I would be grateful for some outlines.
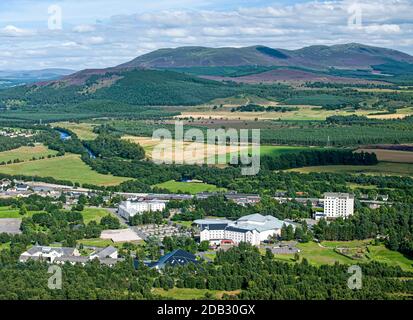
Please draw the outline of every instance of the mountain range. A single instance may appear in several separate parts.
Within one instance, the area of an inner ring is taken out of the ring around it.
[[[182,47],[174,49],[162,49],[140,56],[133,60],[117,67],[120,68],[134,68],[138,67],[151,68],[204,67],[243,66],[250,66],[254,65],[265,66],[290,66],[324,70],[331,68],[369,69],[374,65],[384,64],[390,60],[401,62],[413,63],[413,57],[407,54],[394,50],[363,45],[355,43],[338,45],[328,46],[311,46],[296,50],[275,49],[264,46],[255,46],[240,48],[218,48],[196,47]]]
[[[103,69],[88,69],[80,71],[51,80],[46,77],[57,75],[57,71],[44,70],[32,73],[26,72],[21,75],[43,78],[40,82],[29,83],[25,86],[16,86],[0,91],[0,108],[17,108],[21,106],[35,106],[44,105],[64,108],[69,104],[78,108],[80,103],[95,101],[93,104],[81,105],[82,111],[87,110],[94,111],[97,107],[112,111],[131,106],[170,106],[197,105],[211,101],[217,98],[228,97],[244,94],[278,97],[280,101],[286,101],[291,95],[291,90],[285,86],[256,86],[240,85],[236,83],[258,84],[317,82],[356,84],[413,85],[413,57],[399,51],[356,44],[329,46],[313,46],[295,50],[274,49],[263,46],[257,46],[242,48],[222,48],[184,47],[173,49],[161,49],[141,56],[121,65]],[[349,99],[334,97],[335,102]],[[308,101],[308,97],[304,97],[302,101]]]
[[[82,85],[92,77],[100,77],[136,69],[144,69],[167,70],[181,72],[214,80],[227,80],[250,83],[286,81],[321,81],[351,83],[364,82],[391,81],[393,78],[413,74],[413,57],[405,53],[390,49],[369,46],[355,43],[329,46],[311,46],[296,50],[275,49],[264,46],[255,46],[240,48],[181,47],[172,49],[160,49],[138,57],[128,62],[114,67],[103,69],[89,69],[78,72],[63,78],[63,82],[74,85]]]

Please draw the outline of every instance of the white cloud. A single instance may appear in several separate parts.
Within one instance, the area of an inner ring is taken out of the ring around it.
[[[413,1],[409,0],[359,0],[362,11],[362,28],[349,28],[348,23],[349,15],[348,8],[355,0],[303,1],[282,5],[277,2],[270,6],[267,0],[254,0],[255,7],[242,7],[247,1],[240,1],[238,6],[234,0],[230,9],[220,9],[215,0],[202,0],[204,6],[196,6],[194,1],[187,0],[180,6],[181,1],[174,0],[174,6],[166,6],[170,1],[163,0],[163,5],[154,3],[152,8],[133,6],[129,0],[129,6],[122,0],[118,10],[112,6],[106,16],[100,16],[97,23],[96,13],[90,14],[90,21],[86,19],[89,13],[81,11],[82,20],[75,19],[75,14],[69,15],[65,9],[63,30],[56,32],[49,32],[42,21],[43,30],[40,26],[35,33],[32,29],[22,29],[14,26],[28,28],[29,24],[23,22],[9,21],[7,26],[0,30],[0,51],[12,51],[12,56],[8,60],[10,67],[19,68],[24,65],[31,67],[38,65],[41,60],[29,58],[23,50],[34,50],[44,47],[48,48],[48,63],[57,67],[82,68],[111,66],[119,64],[144,53],[161,48],[188,45],[212,46],[210,47],[265,45],[275,48],[295,49],[310,45],[329,45],[341,43],[358,42],[371,45],[384,46],[413,53]],[[89,5],[91,0],[82,0]]]
[[[34,35],[35,33],[34,31],[26,29],[19,28],[13,25],[7,25],[7,26],[1,29],[0,30],[0,36],[17,37],[21,37]]]
[[[159,29],[150,29],[146,32],[148,36],[164,36],[173,38],[178,37],[186,37],[187,35],[187,30],[181,28],[177,28],[163,29],[157,28]]]
[[[74,48],[79,47],[79,44],[73,41],[67,41],[69,42],[65,42],[61,44],[61,47],[70,48]]]
[[[401,29],[399,25],[392,24],[388,24],[380,25],[375,24],[373,25],[368,25],[362,28],[368,33],[377,33],[392,34],[396,34],[401,32]]]
[[[73,28],[74,33],[75,32],[80,33],[85,33],[92,32],[96,30],[94,26],[90,25],[78,25]]]
[[[88,45],[96,45],[101,44],[105,42],[105,39],[103,37],[99,36],[91,36],[93,37],[89,37],[82,40],[82,43]]]

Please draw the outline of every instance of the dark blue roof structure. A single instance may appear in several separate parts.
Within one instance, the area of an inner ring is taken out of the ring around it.
[[[181,265],[185,265],[189,263],[193,263],[195,264],[199,262],[196,260],[196,256],[191,253],[188,252],[181,249],[177,249],[161,257],[157,262],[153,263],[148,263],[147,265],[148,267],[161,269],[165,267],[166,265],[171,266]]]
[[[227,223],[224,223],[220,224],[214,224],[206,225],[202,225],[202,230],[206,229],[211,230],[224,230],[228,225]]]
[[[229,226],[225,229],[228,231],[232,231],[242,233],[246,233],[252,230],[247,229],[239,228],[233,226]]]

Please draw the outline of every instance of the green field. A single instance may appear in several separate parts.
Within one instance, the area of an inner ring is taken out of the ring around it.
[[[0,207],[0,219],[9,218],[15,218],[20,219],[24,217],[29,217],[36,213],[42,212],[40,211],[30,211],[26,214],[28,215],[23,216],[19,214],[19,210],[18,208],[4,207]]]
[[[0,218],[22,218],[22,217],[19,213],[19,209],[15,209],[10,207],[0,207]]]
[[[103,216],[112,215],[108,210],[101,208],[86,208],[81,212],[84,220],[85,224],[89,223],[91,221],[95,221],[99,223]],[[19,214],[19,209],[17,208],[5,207],[0,207],[0,219],[3,218],[20,218],[24,217]],[[41,212],[42,211],[31,211],[25,216],[32,216],[33,214]]]
[[[95,222],[100,223],[100,221],[103,217],[108,215],[112,215],[112,213],[107,210],[103,208],[86,208],[81,212],[84,220],[84,223],[87,224],[92,221],[97,221]]]
[[[4,249],[9,250],[10,248],[10,242],[6,243],[0,243],[0,251],[2,250],[6,250]]]
[[[177,193],[179,192],[195,194],[197,193],[204,192],[224,191],[227,190],[223,188],[219,188],[214,185],[209,184],[205,183],[189,182],[179,182],[171,180],[166,182],[154,185],[154,187],[157,187],[169,190],[170,192]]]
[[[185,227],[189,228],[191,227],[193,222],[191,221],[174,221],[172,222],[178,225],[181,225]]]
[[[356,263],[366,263],[370,261],[375,261],[387,264],[393,266],[400,266],[403,270],[413,272],[413,261],[396,251],[392,251],[388,249],[383,245],[376,246],[371,244],[371,240],[353,241],[325,241],[320,244],[313,242],[305,243],[301,243],[297,245],[301,252],[299,254],[301,259],[306,258],[309,262],[311,264],[319,266],[326,264],[330,265],[339,262],[337,263],[352,265]],[[336,248],[348,248],[350,252],[361,251],[363,252],[361,258],[353,259],[335,251]],[[280,254],[275,256],[275,259],[281,261],[294,262],[294,254]]]
[[[81,160],[79,155],[67,154],[62,157],[20,163],[0,166],[0,173],[12,175],[41,176],[39,177],[52,177],[59,180],[66,180],[83,184],[85,183],[104,186],[115,185],[127,180],[129,178],[115,177],[111,175],[106,175],[100,174],[94,171]]]
[[[347,186],[352,190],[358,189],[361,188],[365,189],[376,190],[377,188],[377,186],[373,185],[366,185],[354,183],[346,183]]]
[[[306,258],[311,264],[318,265],[329,264],[333,264],[337,262],[344,264],[354,264],[354,260],[344,256],[334,251],[334,249],[320,247],[317,243],[313,242],[307,243],[301,243],[296,246],[301,250],[300,255],[302,258]]]
[[[371,240],[355,240],[351,241],[324,241],[322,242],[322,246],[330,248],[353,248],[365,246],[370,244],[371,242]]]
[[[0,152],[0,163],[5,162],[12,161],[16,159],[23,161],[31,160],[33,157],[37,158],[42,157],[46,157],[49,155],[54,155],[58,152],[49,149],[43,145],[39,144],[33,147],[25,146],[15,149],[7,151]]]
[[[114,246],[114,244],[112,240],[108,239],[101,239],[97,238],[99,239],[86,239],[78,240],[77,243],[79,244],[83,244],[84,246],[101,247]]]
[[[232,107],[245,105],[251,103],[265,106],[276,105],[273,101],[266,101],[265,99],[261,99],[254,102],[246,98],[240,97],[231,97],[233,98],[219,99],[215,100],[203,107],[188,107],[182,110],[181,118],[187,118],[189,117],[205,119],[230,119],[234,120],[239,119],[247,121],[255,121],[255,119],[264,120],[274,120],[311,121],[322,121],[331,116],[338,115],[346,115],[353,114],[361,116],[367,116],[373,111],[360,109],[356,110],[346,108],[335,110],[328,110],[318,106],[310,105],[304,101],[303,105],[289,105],[289,107],[294,107],[298,108],[297,110],[282,112],[249,112],[231,111]],[[390,115],[394,117],[398,116],[402,117],[412,113],[412,110],[398,109],[396,114]],[[377,115],[375,116],[368,116],[372,118],[390,118],[389,115]],[[224,108],[212,109],[211,106],[224,104]]]
[[[208,292],[217,299],[223,298],[222,297],[225,292],[230,295],[234,295],[239,294],[240,291],[228,291],[210,290],[206,289],[184,288],[175,288],[167,290],[160,288],[152,288],[152,293],[160,296],[167,299],[187,300],[204,299],[207,292]]]
[[[56,122],[58,123],[53,123],[53,125],[67,129],[73,132],[77,135],[80,140],[92,140],[96,138],[97,134],[93,132],[94,125],[88,123],[84,123],[62,122]]]
[[[383,246],[369,246],[369,252],[368,257],[373,260],[395,266],[400,266],[403,270],[413,272],[413,260],[411,260],[400,253],[395,251],[391,251]]]
[[[261,156],[278,156],[282,154],[293,153],[304,151],[313,150],[321,150],[322,148],[305,147],[285,146],[277,146],[264,145],[260,146],[260,152]]]
[[[316,166],[300,168],[293,169],[287,170],[302,173],[321,172],[342,173],[355,174],[378,175],[412,176],[413,176],[413,164],[402,163],[398,163],[380,162],[379,164],[371,166],[363,166],[341,165],[320,166]]]
[[[82,239],[77,241],[78,244],[83,244],[84,246],[99,247],[104,247],[111,246],[115,247],[119,249],[123,247],[124,242],[118,242],[114,243],[112,240],[108,239],[103,239],[98,238],[94,239]],[[139,241],[134,241],[133,244],[138,245],[142,245],[143,241],[141,240]],[[126,242],[130,244],[131,242]]]

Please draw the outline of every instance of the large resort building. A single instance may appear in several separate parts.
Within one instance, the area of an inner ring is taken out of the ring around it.
[[[200,229],[200,241],[208,241],[211,243],[215,243],[230,242],[238,245],[241,242],[246,242],[254,245],[258,245],[263,242],[274,236],[280,236],[283,225],[289,225],[290,223],[280,220],[272,216],[264,216],[260,214],[253,214],[242,217],[236,221],[232,221],[224,219],[205,219],[195,220],[194,223],[198,225]]]

